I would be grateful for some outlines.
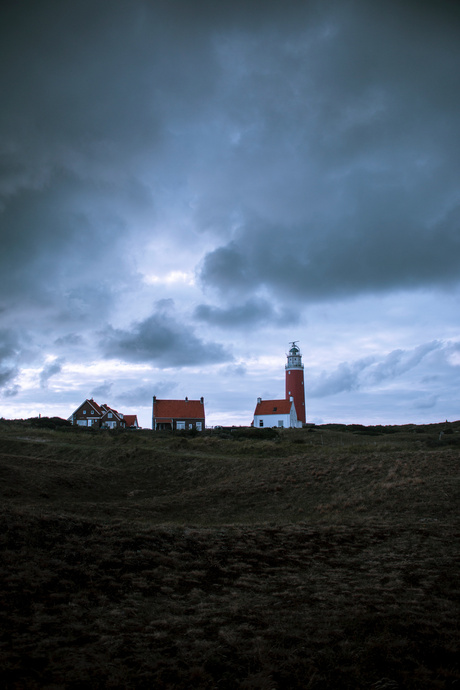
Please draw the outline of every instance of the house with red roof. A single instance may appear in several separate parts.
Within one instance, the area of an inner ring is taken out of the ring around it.
[[[205,429],[205,417],[204,398],[202,397],[198,400],[189,400],[187,397],[183,400],[175,400],[157,399],[155,395],[153,398],[152,427],[153,431],[164,430],[193,430],[201,431]]]
[[[139,428],[138,419],[137,420],[137,415],[128,415],[124,414],[124,420],[126,428],[137,429]]]
[[[262,398],[258,398],[254,414],[254,419],[253,424],[254,428],[278,427],[279,428],[292,428],[301,427],[302,423],[298,421],[293,398],[282,400],[262,400]]]
[[[73,425],[87,427],[106,428],[110,429],[123,428],[139,428],[137,419],[137,415],[125,415],[110,407],[105,403],[100,405],[91,398],[84,401],[68,419]]]

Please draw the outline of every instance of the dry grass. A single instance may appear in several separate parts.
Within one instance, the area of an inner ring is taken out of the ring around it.
[[[440,428],[402,429],[379,435],[334,428],[262,436],[243,432],[197,436],[32,429],[30,425],[0,424],[1,559],[0,564],[0,669],[4,688],[261,688],[365,688],[371,690],[453,690],[459,686],[458,653],[458,506],[459,424],[444,426],[445,435],[439,440]]]

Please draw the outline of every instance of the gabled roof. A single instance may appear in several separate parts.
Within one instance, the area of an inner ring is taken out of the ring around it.
[[[116,416],[120,421],[124,419],[124,415],[120,413],[116,410],[115,409],[110,407],[106,404],[104,404],[100,407],[102,407],[102,414],[103,418],[108,416],[109,412]]]
[[[154,403],[154,408],[153,410],[155,419],[167,419],[165,420],[176,419],[182,420],[189,419],[205,419],[204,403],[199,400],[160,400],[156,399]]]
[[[293,402],[289,400],[263,400],[257,403],[254,415],[269,415],[290,414],[291,409]]]
[[[137,415],[124,415],[124,420],[127,427],[139,426],[138,425]]]
[[[77,414],[80,409],[87,403],[94,409],[97,415],[101,416],[104,412],[98,404],[92,399],[86,399],[75,411],[73,414]]]

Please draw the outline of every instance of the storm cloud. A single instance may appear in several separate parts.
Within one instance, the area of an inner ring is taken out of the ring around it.
[[[45,365],[40,373],[39,380],[40,378],[40,386],[43,388],[47,388],[48,382],[51,378],[51,377],[55,376],[61,372],[63,363],[63,360],[58,359],[54,361],[49,362]]]
[[[203,363],[215,364],[232,360],[232,356],[222,345],[202,341],[192,332],[185,332],[181,324],[176,320],[171,312],[174,306],[171,300],[166,300],[157,304],[156,311],[146,319],[131,326],[129,330],[115,329],[109,326],[102,335],[101,344],[106,356],[134,362],[153,362],[160,367],[178,367],[191,366]]]
[[[194,312],[194,317],[199,321],[204,321],[210,324],[229,329],[239,326],[253,326],[265,323],[284,324],[294,325],[298,320],[298,313],[293,309],[288,308],[281,311],[276,310],[269,301],[262,299],[251,299],[247,301],[227,308],[223,308],[202,304],[197,306]]]
[[[14,332],[8,329],[0,329],[0,389],[2,389],[8,394],[16,394],[18,390],[17,386],[11,385],[18,373],[17,359],[19,348],[19,344],[17,336]]]

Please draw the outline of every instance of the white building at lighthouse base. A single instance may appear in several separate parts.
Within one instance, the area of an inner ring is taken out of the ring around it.
[[[302,422],[298,421],[293,398],[289,400],[263,400],[258,397],[254,415],[254,420],[253,422],[254,428],[270,428],[274,427],[283,428],[302,428]]]

